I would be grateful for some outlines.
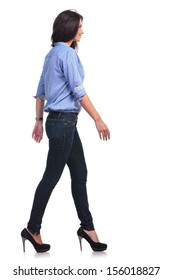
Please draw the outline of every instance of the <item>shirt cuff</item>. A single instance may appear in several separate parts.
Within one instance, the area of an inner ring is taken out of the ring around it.
[[[74,88],[74,95],[76,99],[81,99],[86,93],[84,88],[83,85],[81,85]]]
[[[36,95],[32,97],[37,98],[38,96],[41,100],[45,100],[45,96],[44,95],[40,96]]]

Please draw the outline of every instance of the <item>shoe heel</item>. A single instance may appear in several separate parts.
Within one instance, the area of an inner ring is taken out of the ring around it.
[[[107,249],[107,244],[99,242],[97,242],[93,241],[90,237],[82,228],[83,227],[80,227],[77,232],[77,236],[78,234],[81,250],[82,252],[82,243],[81,241],[83,237],[90,245],[93,251],[103,251]]]
[[[37,253],[42,253],[47,251],[50,250],[50,246],[51,245],[47,244],[42,243],[42,244],[36,242],[32,235],[29,232],[26,228],[24,228],[21,233],[21,235],[23,243],[23,250],[25,253],[25,242],[26,240],[30,241],[30,242],[33,246]]]
[[[80,236],[78,236],[80,245],[80,249],[82,252],[82,237]]]
[[[23,248],[23,252],[25,252],[25,244],[26,238],[24,237],[22,237]]]

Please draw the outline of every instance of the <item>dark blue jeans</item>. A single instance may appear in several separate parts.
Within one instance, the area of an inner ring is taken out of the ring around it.
[[[77,121],[77,114],[71,113],[50,112],[46,121],[46,132],[49,139],[49,148],[46,168],[43,177],[38,186],[35,193],[33,204],[30,217],[28,224],[28,229],[33,233],[39,234],[43,216],[48,201],[53,190],[60,178],[66,164],[68,165],[71,177],[71,186],[72,194],[79,219],[80,219],[82,227],[87,230],[93,230],[94,228],[92,217],[89,208],[86,185],[87,177],[87,169],[82,144],[76,127]]]

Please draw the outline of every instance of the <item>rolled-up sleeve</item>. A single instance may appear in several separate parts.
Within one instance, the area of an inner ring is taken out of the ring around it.
[[[34,97],[36,97],[34,98],[38,97],[43,100],[45,99],[45,89],[44,84],[43,71],[42,74],[41,74],[37,89],[36,94]]]
[[[66,80],[71,90],[72,94],[76,99],[81,99],[86,93],[83,84],[84,73],[82,65],[76,52],[72,49],[68,52],[67,57],[67,58],[65,61],[63,66],[64,74]]]

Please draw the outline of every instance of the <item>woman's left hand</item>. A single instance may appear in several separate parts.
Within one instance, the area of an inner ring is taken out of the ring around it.
[[[42,141],[43,135],[43,125],[42,121],[36,121],[36,123],[33,130],[32,134],[32,138],[38,143],[40,143],[41,139]]]

